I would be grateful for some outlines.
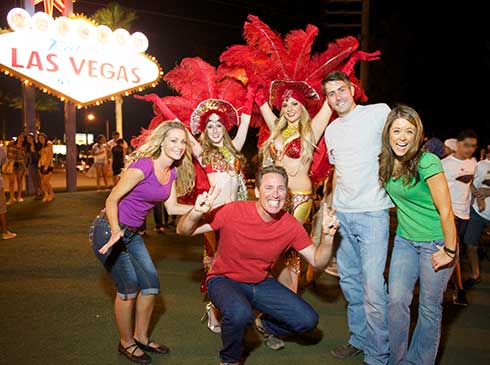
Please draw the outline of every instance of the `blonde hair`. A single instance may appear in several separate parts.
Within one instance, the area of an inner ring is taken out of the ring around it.
[[[212,142],[208,135],[207,127],[200,137],[200,142],[203,150],[201,156],[203,165],[208,165],[212,161],[215,156],[220,158],[224,157],[217,146]],[[223,146],[227,148],[234,157],[234,158],[239,160],[241,165],[242,169],[245,167],[246,161],[245,157],[233,146],[232,140],[224,126],[223,127],[224,131],[223,138]]]
[[[182,196],[185,195],[193,190],[195,181],[194,174],[194,166],[192,162],[192,158],[188,133],[185,127],[181,122],[175,121],[165,121],[156,127],[146,139],[142,145],[128,156],[128,166],[137,160],[148,157],[155,159],[161,155],[162,151],[162,143],[171,129],[179,129],[185,131],[186,141],[186,149],[181,159],[173,163],[173,167],[177,168],[176,190],[178,196]]]
[[[424,143],[424,134],[423,125],[420,117],[414,109],[405,105],[399,105],[391,110],[387,117],[387,119],[382,134],[382,144],[381,151],[379,155],[379,180],[382,185],[386,184],[393,174],[395,160],[398,159],[400,164],[400,175],[403,179],[403,184],[408,185],[415,177],[415,184],[419,181],[418,165],[421,155],[425,152]],[[390,129],[396,119],[403,119],[409,122],[415,127],[416,131],[415,139],[413,144],[404,156],[398,158],[393,151],[390,144]]]
[[[299,126],[298,130],[301,138],[301,163],[306,164],[312,160],[313,152],[315,148],[314,137],[311,125],[311,120],[308,112],[302,103],[301,106],[301,114],[299,120]],[[269,138],[264,142],[260,150],[260,154],[263,162],[266,158],[270,156],[270,147],[273,142],[288,126],[288,122],[284,115],[284,109],[282,109],[279,116],[274,125]]]

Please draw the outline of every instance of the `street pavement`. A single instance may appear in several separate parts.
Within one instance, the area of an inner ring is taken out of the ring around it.
[[[113,311],[114,287],[108,275],[92,253],[88,238],[90,223],[104,204],[109,191],[95,192],[95,181],[79,173],[77,181],[78,192],[67,193],[64,173],[58,168],[52,179],[57,191],[56,197],[51,203],[44,203],[29,196],[22,202],[8,207],[7,217],[10,229],[19,235],[13,239],[0,241],[0,364],[31,365],[90,365],[131,364],[116,352],[118,338]],[[159,274],[161,286],[151,323],[152,338],[171,346],[171,354],[161,357],[153,355],[153,364],[182,365],[216,365],[221,344],[220,337],[210,332],[200,320],[206,299],[199,289],[202,278],[202,237],[182,237],[175,234],[175,227],[169,225],[163,235],[156,232],[150,215],[145,241]],[[329,350],[345,342],[349,335],[345,310],[345,302],[336,277],[323,274],[315,285],[304,289],[303,296],[319,313],[320,319],[318,330],[308,336],[288,340],[283,351],[272,351],[266,348],[252,326],[246,335],[246,365],[292,364],[359,365],[363,363],[362,356],[339,361],[329,355]],[[452,303],[453,289],[448,289],[445,295],[439,365],[490,364],[490,260],[482,256],[482,281],[475,289],[468,291],[469,307],[459,307]],[[415,295],[411,314],[416,318],[418,301]],[[484,244],[488,253],[490,246],[490,236],[485,236]],[[465,272],[469,268],[464,257],[461,264]]]

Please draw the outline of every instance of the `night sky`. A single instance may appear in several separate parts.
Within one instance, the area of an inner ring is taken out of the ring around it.
[[[434,10],[426,7],[434,2],[420,1],[370,0],[369,48],[363,51],[382,51],[381,60],[369,63],[368,85],[365,90],[370,102],[385,102],[391,106],[402,103],[412,106],[420,113],[427,133],[442,139],[453,137],[463,128],[472,128],[480,135],[480,146],[490,142],[490,118],[486,109],[490,76],[490,32],[483,17],[483,4],[464,8],[462,3],[451,5],[441,1],[444,6]],[[309,22],[321,28],[314,46],[315,51],[323,51],[327,43],[339,36],[358,35],[347,30],[342,34],[334,33],[321,25],[325,20],[319,13],[319,1],[289,1],[285,0],[267,1],[252,0],[246,1],[215,0],[211,1],[169,0],[161,1],[125,1],[118,2],[137,12],[138,20],[129,32],[140,31],[146,34],[150,43],[147,53],[156,57],[164,72],[168,71],[183,58],[199,56],[216,67],[220,53],[233,44],[244,43],[240,33],[247,14],[257,15],[273,29],[283,34],[293,29],[304,28]],[[105,133],[105,121],[109,119],[110,131],[115,128],[113,102],[106,102],[102,106],[83,109],[77,112],[77,132],[87,131],[96,134]],[[146,127],[153,115],[151,104],[124,96],[123,113],[124,134],[126,139],[139,133],[141,127]],[[41,129],[51,137],[63,137],[63,107],[61,102],[58,112],[41,112]],[[5,117],[7,138],[21,131],[22,120],[21,111],[1,109],[0,119]],[[105,1],[76,1],[73,12],[90,15],[109,2]],[[20,96],[20,81],[1,74],[0,89]],[[19,5],[19,1],[4,1],[0,9],[0,26],[6,27],[6,15],[9,9]],[[172,94],[162,81],[156,88],[143,91],[154,92],[162,96]],[[84,116],[91,111],[97,116],[97,121],[89,126]]]

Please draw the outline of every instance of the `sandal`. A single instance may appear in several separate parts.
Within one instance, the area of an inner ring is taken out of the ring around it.
[[[208,302],[205,307],[205,311],[202,317],[201,318],[201,322],[204,323],[207,319],[207,325],[210,331],[214,333],[219,334],[221,333],[221,325],[220,320],[216,312],[218,311],[216,307],[211,303],[213,302]]]
[[[170,352],[170,350],[167,346],[163,345],[159,345],[154,341],[149,338],[147,343],[146,345],[140,342],[134,338],[134,340],[138,347],[145,351],[153,352],[155,353],[162,354],[166,354]],[[149,345],[153,344],[152,343],[159,346],[157,347],[153,347]]]
[[[131,361],[138,363],[150,363],[152,360],[150,356],[143,352],[143,354],[138,356],[133,353],[138,349],[138,344],[134,343],[130,345],[125,348],[123,346],[120,342],[118,346],[118,351],[120,354],[125,356],[125,357]],[[134,349],[131,352],[130,349]]]

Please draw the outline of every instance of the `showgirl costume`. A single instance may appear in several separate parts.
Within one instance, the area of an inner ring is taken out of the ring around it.
[[[348,74],[355,88],[355,99],[367,100],[354,74],[354,66],[358,60],[368,61],[378,59],[380,52],[368,53],[357,51],[359,43],[353,36],[338,39],[330,44],[324,52],[311,55],[311,47],[318,33],[317,27],[309,24],[305,30],[292,30],[283,39],[256,16],[249,15],[243,33],[247,44],[232,46],[220,56],[220,61],[230,69],[237,68],[245,70],[250,83],[258,84],[261,89],[269,92],[271,106],[281,111],[283,101],[292,96],[305,107],[310,115],[317,115],[324,101],[322,93],[322,79],[332,71],[341,70]],[[327,156],[324,138],[314,147],[313,156],[302,156],[303,143],[308,143],[303,135],[296,138],[296,131],[287,131],[292,126],[288,122],[288,127],[280,132],[283,138],[283,148],[278,147],[275,141],[271,141],[264,164],[276,163],[286,156],[291,159],[306,159],[311,162],[309,174],[312,185],[324,181],[331,169]],[[312,191],[290,191],[287,210],[302,223],[309,217],[312,208],[313,198]],[[286,263],[291,271],[299,273],[300,267],[299,255],[295,252],[287,256]],[[270,137],[270,131],[264,122],[259,133],[259,147]],[[251,119],[261,120],[260,111],[256,109]],[[263,95],[260,101],[256,98],[257,103],[262,106],[267,100],[267,96]],[[294,176],[295,172],[288,171],[289,176]]]
[[[180,96],[167,96],[160,99],[154,95],[148,95],[141,98],[145,100],[154,102],[155,115],[147,131],[143,129],[142,136],[147,134],[158,125],[166,120],[177,118],[186,125],[193,135],[202,134],[211,117],[218,115],[219,119],[228,132],[233,126],[239,125],[238,109],[241,113],[246,113],[253,101],[253,95],[247,94],[247,89],[240,78],[225,74],[219,69],[214,68],[199,57],[184,58],[179,65],[167,73],[164,77],[169,86],[178,92]],[[195,188],[193,192],[183,197],[179,197],[179,201],[194,205],[195,197],[210,188],[207,174],[224,172],[232,176],[236,176],[238,180],[237,200],[247,200],[247,193],[242,164],[243,156],[232,147],[222,146],[214,146],[204,166],[194,159],[195,173],[196,177]],[[215,255],[216,239],[210,234],[206,234],[204,240],[203,261],[205,272],[209,269]],[[206,286],[201,284],[201,291],[205,292]]]

